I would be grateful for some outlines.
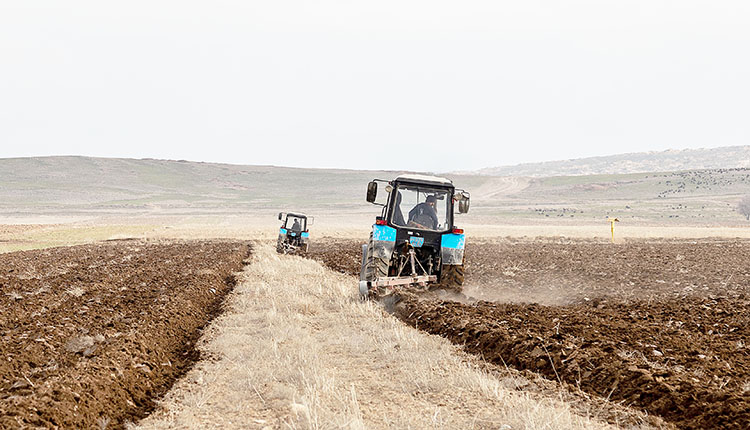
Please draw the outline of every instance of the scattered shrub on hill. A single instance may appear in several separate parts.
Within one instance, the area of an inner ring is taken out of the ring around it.
[[[749,220],[750,220],[750,194],[748,194],[740,200],[737,209],[738,212],[743,215]]]

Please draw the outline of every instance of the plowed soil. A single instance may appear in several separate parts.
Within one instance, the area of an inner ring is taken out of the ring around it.
[[[154,402],[199,357],[193,346],[201,330],[219,310],[223,298],[233,287],[235,273],[249,253],[248,244],[237,242],[202,241],[170,242],[117,241],[99,244],[0,254],[0,331],[0,428],[123,428],[125,423],[145,416],[154,406]]]
[[[404,294],[395,310],[404,321],[430,333],[439,334],[492,362],[538,373],[591,394],[642,409],[684,429],[750,429],[750,312],[750,242],[737,240],[671,241],[643,241],[620,244],[574,241],[513,241],[505,240],[468,244],[467,253],[465,296],[453,301]],[[341,272],[359,275],[361,242],[340,240],[326,240],[311,246],[310,256]]]

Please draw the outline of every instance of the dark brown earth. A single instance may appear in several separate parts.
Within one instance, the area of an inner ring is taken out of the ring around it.
[[[490,362],[534,372],[592,394],[644,410],[684,429],[750,429],[750,270],[750,241],[717,239],[697,241],[636,241],[620,244],[579,241],[484,241],[466,246],[466,294],[475,298],[458,302],[403,294],[396,313],[406,322],[428,332],[443,336]],[[338,271],[355,275],[359,273],[361,243],[354,241],[330,240],[311,247],[310,255]]]
[[[0,427],[91,428],[123,428],[125,422],[138,420],[154,408],[154,403],[198,357],[194,344],[207,322],[219,312],[223,298],[234,286],[234,276],[249,253],[249,245],[239,242],[211,241],[154,242],[138,241],[117,241],[99,244],[0,254],[0,304],[3,310],[0,316]]]

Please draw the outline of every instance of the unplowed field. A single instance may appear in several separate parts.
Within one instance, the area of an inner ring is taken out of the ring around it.
[[[170,242],[120,241],[99,244],[0,254],[0,352],[0,428],[122,428],[125,422],[140,418],[153,408],[155,398],[164,393],[171,385],[198,357],[193,346],[204,326],[219,310],[223,298],[234,285],[234,273],[240,269],[249,252],[249,245],[238,242],[199,241]]]
[[[726,240],[633,242],[622,244],[574,241],[504,241],[468,244],[465,295],[450,300],[404,294],[395,310],[401,319],[421,329],[445,337],[495,364],[533,371],[571,387],[658,415],[682,429],[750,429],[750,285],[750,242]],[[361,242],[332,239],[311,245],[310,256],[336,270],[357,276],[359,272]]]

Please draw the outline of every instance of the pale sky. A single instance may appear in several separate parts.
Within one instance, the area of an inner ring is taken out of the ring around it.
[[[0,0],[0,157],[55,155],[181,159],[249,164],[433,171],[438,172],[620,153],[750,144],[750,1],[661,0],[373,1],[22,1]]]

